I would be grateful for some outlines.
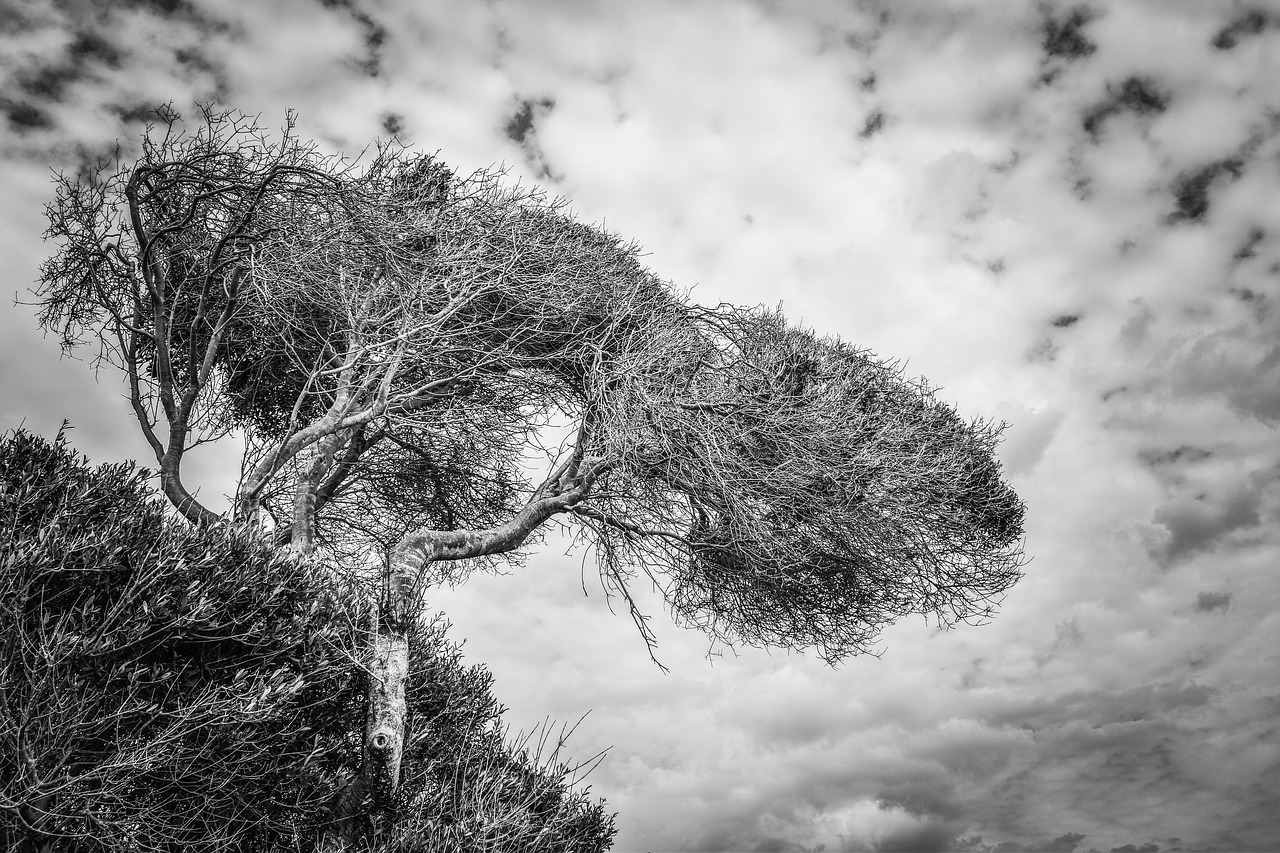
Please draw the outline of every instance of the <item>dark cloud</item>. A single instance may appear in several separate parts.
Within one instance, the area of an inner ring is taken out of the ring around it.
[[[987,838],[1026,836],[1027,815],[1039,815],[1040,821],[1052,814],[1087,815],[1092,827],[1158,827],[1153,813],[1134,814],[1135,797],[1143,803],[1177,803],[1204,795],[1203,756],[1195,745],[1204,731],[1202,720],[1216,702],[1217,693],[1201,684],[1169,682],[1113,691],[1083,691],[1054,697],[1021,715],[1036,745],[1035,758],[995,781],[978,781],[979,795],[969,800],[966,817]],[[993,847],[970,845],[983,853],[1071,849],[1081,842],[1081,834],[1074,831],[1047,843],[1022,840]],[[1259,796],[1251,794],[1236,807],[1239,817],[1258,814]],[[1245,834],[1258,840],[1274,829],[1274,818],[1268,826],[1255,821]],[[1256,845],[1238,845],[1237,850],[1261,849]],[[1017,716],[1010,711],[1007,717],[1011,725]],[[1164,820],[1175,814],[1165,807]],[[1109,844],[1126,840],[1112,837]]]
[[[89,30],[78,32],[68,48],[68,54],[74,63],[99,62],[107,67],[114,68],[119,66],[121,55],[120,48],[95,31]]]
[[[927,823],[922,825],[899,830],[880,840],[874,847],[875,853],[946,853],[953,850],[956,834],[951,828],[943,824]]]
[[[1229,50],[1235,47],[1242,38],[1259,35],[1267,26],[1271,19],[1269,14],[1260,9],[1254,8],[1246,8],[1234,19],[1219,31],[1215,35],[1211,42],[1212,46],[1219,50]]]
[[[1232,596],[1230,593],[1222,593],[1202,592],[1198,594],[1196,603],[1194,607],[1196,612],[1205,613],[1212,612],[1216,610],[1227,611],[1230,607]]]
[[[1112,117],[1126,112],[1141,116],[1159,115],[1168,108],[1170,96],[1164,87],[1153,77],[1134,75],[1117,85],[1109,83],[1106,88],[1106,97],[1087,110],[1082,120],[1082,128],[1096,141],[1100,138],[1103,124]]]
[[[382,68],[382,48],[387,36],[387,29],[372,16],[352,9],[352,16],[362,29],[365,51],[365,55],[357,62],[357,67],[369,76],[376,77],[380,75]]]
[[[532,144],[535,131],[535,119],[544,117],[550,113],[555,105],[554,99],[543,98],[536,100],[527,99],[519,101],[515,110],[508,120],[505,129],[507,137],[521,146]]]
[[[401,114],[394,112],[386,112],[381,117],[381,126],[383,131],[389,135],[397,137],[403,135],[405,130],[404,122],[404,118]]]
[[[1087,175],[1081,174],[1076,177],[1072,184],[1072,191],[1074,196],[1081,201],[1087,201],[1091,199],[1093,195],[1093,179]],[[1078,167],[1078,162],[1071,165]]]
[[[193,82],[205,77],[212,81],[209,91],[209,101],[214,102],[224,102],[229,95],[230,85],[227,78],[227,71],[218,60],[211,58],[198,44],[175,48],[173,52],[174,61],[178,64],[184,79]],[[210,27],[216,30],[217,26]]]
[[[504,127],[505,135],[523,150],[529,163],[535,168],[539,177],[554,180],[559,179],[550,166],[537,138],[537,122],[550,115],[555,106],[555,99],[547,97],[537,99],[522,99],[518,101],[515,109],[510,115]]]
[[[1149,842],[1141,845],[1127,844],[1117,847],[1111,847],[1109,853],[1159,853],[1160,848],[1159,845],[1153,842]]]
[[[1058,328],[1068,328],[1075,325],[1080,319],[1080,315],[1076,314],[1063,314],[1055,317],[1052,321],[1051,326]]]
[[[1027,844],[1016,842],[1003,842],[992,847],[983,848],[983,853],[1072,853],[1087,836],[1081,833],[1068,832],[1050,841],[1040,844]]]
[[[159,104],[174,98],[185,102],[218,100],[221,77],[198,47],[229,26],[185,7],[139,3],[85,4],[55,1],[44,4],[30,3],[38,11],[17,19],[16,29],[33,44],[44,45],[42,50],[15,50],[0,63],[0,110],[9,131],[4,153],[36,160],[46,167],[82,171],[84,163],[113,153],[118,139],[126,149],[138,136],[138,130]]]
[[[188,10],[190,5],[184,0],[127,0],[126,5],[138,8],[144,8],[160,12],[166,15],[173,15]]]
[[[1096,51],[1097,45],[1089,39],[1084,30],[1087,25],[1098,16],[1097,12],[1084,5],[1078,5],[1057,15],[1050,7],[1044,7],[1040,26],[1041,46],[1047,58],[1068,60],[1074,60],[1089,56]]]
[[[1080,833],[1067,833],[1050,842],[1041,849],[1042,853],[1072,853],[1079,844],[1086,836]]]
[[[1280,422],[1280,342],[1280,317],[1262,317],[1262,324],[1247,324],[1203,335],[1168,362],[1172,388],[1177,392],[1198,396],[1210,396],[1222,398],[1236,411],[1266,423]]]
[[[1238,261],[1243,261],[1256,257],[1258,248],[1264,239],[1266,234],[1264,230],[1255,226],[1251,228],[1239,247],[1233,255],[1233,260]]]
[[[1142,685],[1122,690],[1099,690],[1075,691],[1040,701],[1019,709],[1012,709],[993,715],[993,723],[1020,726],[1036,732],[1056,729],[1074,724],[1088,726],[1093,731],[1123,723],[1172,719],[1182,712],[1207,706],[1216,694],[1212,688],[1194,683],[1168,682]]]
[[[1181,173],[1174,180],[1171,189],[1176,209],[1166,217],[1169,223],[1188,221],[1198,223],[1204,221],[1210,206],[1210,191],[1215,185],[1224,181],[1233,182],[1243,176],[1244,164],[1240,158],[1232,157],[1210,163],[1195,169]]]
[[[877,803],[884,809],[899,808],[916,818],[960,818],[964,809],[954,799],[954,781],[941,772],[935,771],[914,776],[885,784],[877,798]]]
[[[9,122],[10,129],[20,135],[33,131],[46,130],[56,125],[48,108],[65,100],[70,89],[83,80],[91,79],[99,69],[113,69],[119,67],[124,50],[91,23],[74,33],[64,49],[30,56],[27,63],[14,68],[0,98],[0,106]]]
[[[20,135],[33,131],[49,129],[53,127],[53,121],[47,112],[29,101],[0,96],[0,109],[4,114],[11,130]]]
[[[1212,548],[1232,532],[1258,525],[1260,521],[1260,493],[1258,488],[1250,484],[1239,484],[1225,494],[1213,495],[1206,493],[1190,495],[1179,495],[1155,510],[1152,520],[1167,530],[1169,538],[1157,555],[1165,565],[1171,564]]]
[[[1139,452],[1139,457],[1150,466],[1157,469],[1206,461],[1213,457],[1213,453],[1207,450],[1187,445],[1183,445],[1171,450],[1162,451],[1148,450]]]
[[[364,55],[355,62],[356,68],[370,77],[378,77],[382,71],[383,49],[389,33],[386,26],[360,7],[357,0],[319,0],[320,4],[329,9],[339,9],[346,12],[361,29],[363,44],[365,50]]]
[[[883,111],[879,110],[873,110],[866,118],[863,128],[858,134],[860,138],[867,139],[879,132],[884,128],[886,117]]]
[[[24,34],[38,28],[45,20],[45,15],[40,14],[47,11],[38,4],[19,0],[0,0],[0,16],[5,22],[5,29],[12,35]]]

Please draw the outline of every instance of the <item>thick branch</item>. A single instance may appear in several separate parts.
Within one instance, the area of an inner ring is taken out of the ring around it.
[[[322,479],[332,466],[333,458],[340,446],[348,440],[349,435],[339,432],[325,437],[315,448],[312,459],[307,463],[296,485],[292,522],[290,528],[292,535],[291,547],[295,553],[308,554],[315,548],[315,522],[317,495]]]
[[[220,516],[201,504],[193,495],[189,493],[181,481],[179,469],[180,453],[177,457],[167,456],[161,463],[161,485],[163,493],[183,516],[193,523],[203,525],[211,525],[220,521]]]
[[[582,465],[576,482],[569,489],[554,491],[559,485],[550,481],[537,491],[529,502],[508,521],[495,527],[483,530],[417,531],[407,534],[393,550],[392,563],[401,571],[416,574],[430,562],[468,559],[510,552],[521,546],[535,530],[555,514],[570,509],[586,497],[597,480],[612,464],[602,459]]]

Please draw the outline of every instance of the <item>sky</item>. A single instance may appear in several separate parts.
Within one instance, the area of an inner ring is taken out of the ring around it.
[[[293,108],[301,135],[350,156],[390,134],[464,172],[496,165],[571,200],[576,215],[641,243],[648,267],[705,303],[780,305],[792,321],[871,349],[930,379],[963,415],[1008,421],[1000,460],[1027,505],[1026,574],[989,624],[946,630],[909,618],[883,633],[881,652],[828,667],[814,656],[753,649],[709,650],[704,636],[670,624],[659,599],[642,591],[668,675],[653,664],[624,609],[613,615],[590,566],[553,537],[518,570],[431,594],[471,660],[489,666],[514,728],[582,718],[568,746],[579,758],[610,750],[588,781],[618,814],[617,851],[1280,851],[1280,78],[1280,2],[1115,0],[1084,5],[1013,0],[284,0],[0,1],[0,277],[0,426],[53,435],[66,418],[74,445],[97,462],[147,458],[114,375],[63,354],[36,326],[29,290],[50,247],[41,240],[52,175],[136,144],[150,107],[232,106],[277,127]],[[239,454],[224,444],[190,460],[186,481],[208,498],[231,490]]]

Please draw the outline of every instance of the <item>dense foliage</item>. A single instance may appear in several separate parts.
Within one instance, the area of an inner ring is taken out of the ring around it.
[[[158,456],[164,493],[191,519],[208,517],[180,483],[179,463],[192,430],[244,429],[248,446],[236,512],[274,528],[278,541],[364,559],[380,553],[403,574],[459,582],[473,566],[519,553],[554,518],[594,549],[606,587],[630,601],[628,583],[646,574],[662,591],[675,617],[724,641],[815,650],[829,661],[872,650],[883,627],[914,612],[945,624],[986,617],[1021,574],[1023,505],[994,458],[1000,425],[962,419],[923,382],[865,350],[794,326],[769,309],[698,306],[640,264],[638,247],[574,219],[563,203],[487,170],[460,176],[432,157],[385,145],[360,164],[321,155],[288,128],[276,139],[244,116],[207,110],[192,126],[163,110],[138,162],[83,180],[61,180],[48,219],[60,247],[41,272],[42,322],[71,345],[89,340],[130,378],[134,409]]]
[[[648,360],[647,365],[617,370],[601,393],[600,444],[619,462],[605,479],[599,498],[577,510],[595,536],[608,568],[619,574],[638,564],[662,587],[675,614],[711,634],[756,644],[814,648],[829,660],[872,647],[881,628],[908,612],[933,616],[942,624],[989,616],[1001,594],[1020,578],[1023,503],[1005,482],[994,454],[1001,428],[988,422],[966,422],[925,383],[847,343],[789,327],[781,315],[765,311],[723,312],[714,329],[690,344],[688,330],[655,326],[627,358]]]
[[[353,598],[314,562],[294,560],[242,531],[226,527],[201,529],[171,519],[146,486],[144,473],[124,464],[90,468],[65,445],[18,431],[0,440],[0,848],[45,851],[196,851],[309,849],[336,790],[358,770],[365,707],[361,648],[369,628],[348,607]],[[541,755],[505,738],[487,672],[464,666],[439,621],[416,624],[405,779],[396,808],[369,829],[375,849],[427,851],[601,851],[612,842],[612,819],[578,787],[556,749]]]

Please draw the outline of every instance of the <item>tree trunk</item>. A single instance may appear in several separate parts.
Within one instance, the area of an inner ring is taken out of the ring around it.
[[[406,688],[409,666],[409,631],[413,614],[413,591],[415,574],[402,564],[393,562],[386,575],[380,603],[373,613],[373,632],[368,662],[367,712],[362,763],[358,776],[336,794],[331,810],[331,822],[320,842],[322,851],[343,851],[353,846],[372,829],[364,817],[386,810],[399,785],[405,733],[406,711]]]
[[[405,535],[392,552],[374,621],[374,635],[369,658],[368,710],[362,764],[359,774],[334,797],[330,823],[319,847],[325,852],[346,850],[374,829],[365,817],[375,817],[389,805],[398,785],[405,733],[406,706],[405,693],[409,661],[408,636],[414,614],[415,585],[436,561],[465,559],[511,551],[521,545],[535,529],[555,513],[577,503],[591,487],[595,478],[606,466],[600,462],[586,472],[572,489],[545,494],[541,488],[530,502],[505,523],[486,530],[454,531],[422,530]]]

